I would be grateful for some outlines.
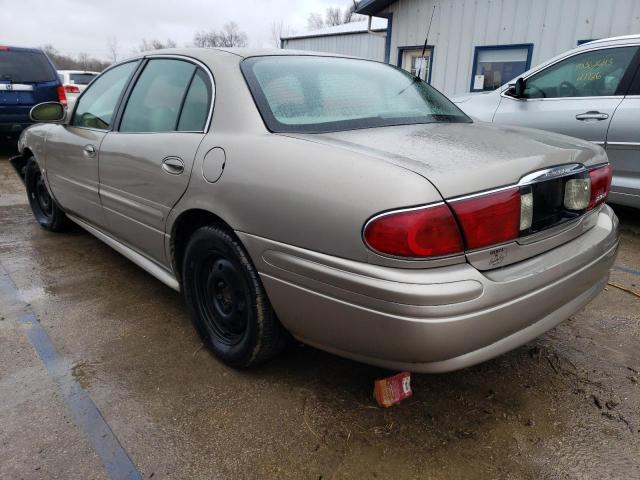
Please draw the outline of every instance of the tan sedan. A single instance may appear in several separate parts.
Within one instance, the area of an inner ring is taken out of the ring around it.
[[[175,49],[138,56],[111,67],[91,83],[68,114],[57,103],[37,105],[31,115],[44,123],[25,130],[19,144],[29,198],[36,220],[47,229],[61,232],[72,220],[184,295],[201,337],[222,361],[235,367],[248,367],[274,356],[292,337],[335,354],[386,367],[436,373],[473,365],[526,343],[575,313],[605,286],[618,247],[617,218],[605,203],[612,176],[604,149],[588,142],[540,131],[475,123],[439,92],[395,67],[364,60],[278,51],[202,49]]]

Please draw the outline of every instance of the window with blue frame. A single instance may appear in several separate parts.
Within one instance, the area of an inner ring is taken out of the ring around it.
[[[472,77],[470,91],[492,91],[511,80],[519,76],[530,68],[533,48],[533,44],[522,44],[518,45],[480,46],[475,48]]]

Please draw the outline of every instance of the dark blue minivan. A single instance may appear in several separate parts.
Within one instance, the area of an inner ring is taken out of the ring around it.
[[[17,137],[22,130],[34,122],[30,121],[29,113],[32,107],[38,103],[50,101],[57,101],[66,105],[66,96],[53,63],[41,49],[0,46],[0,137]]]

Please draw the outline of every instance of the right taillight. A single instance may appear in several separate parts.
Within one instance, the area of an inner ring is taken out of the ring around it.
[[[611,187],[612,177],[612,170],[610,164],[608,164],[603,166],[594,168],[588,171],[591,182],[591,192],[589,204],[589,209],[592,209],[606,201]]]
[[[366,244],[373,250],[383,254],[408,258],[417,258],[436,257],[462,253],[464,249],[463,241],[455,219],[448,206],[442,203],[421,207],[389,212],[376,216],[366,224],[363,234]]]

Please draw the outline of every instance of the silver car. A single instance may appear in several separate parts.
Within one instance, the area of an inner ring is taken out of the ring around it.
[[[618,219],[605,203],[612,175],[604,149],[591,143],[541,131],[474,123],[442,94],[400,69],[372,61],[278,50],[177,49],[140,56],[111,67],[89,85],[69,115],[56,103],[36,105],[31,114],[36,120],[50,122],[28,128],[18,141],[29,200],[37,222],[50,231],[63,231],[72,220],[183,295],[204,343],[225,363],[240,368],[260,363],[278,353],[292,337],[335,354],[389,368],[438,373],[473,365],[524,344],[571,316],[605,287],[618,245]]]
[[[562,54],[525,73],[515,81],[487,94],[462,96],[453,99],[467,114],[484,121],[537,128],[565,134],[591,141],[606,148],[613,170],[613,180],[610,202],[640,208],[640,68],[640,34],[589,42]]]

